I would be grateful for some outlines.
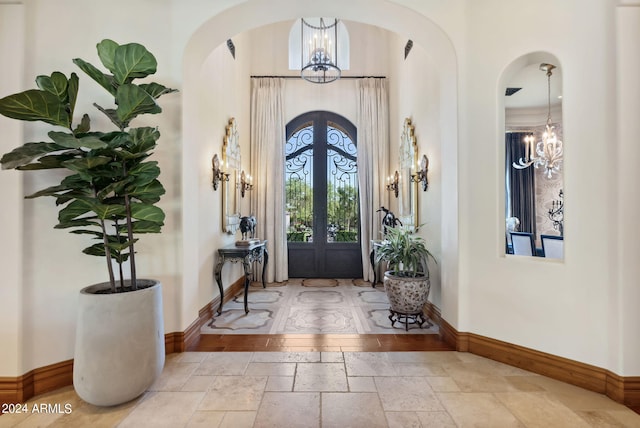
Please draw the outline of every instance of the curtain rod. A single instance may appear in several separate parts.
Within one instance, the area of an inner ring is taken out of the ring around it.
[[[297,79],[302,79],[302,77],[298,75],[299,76],[283,75],[252,75],[251,78],[274,78]],[[386,78],[386,76],[342,76],[337,80],[346,79],[352,79],[373,78]]]

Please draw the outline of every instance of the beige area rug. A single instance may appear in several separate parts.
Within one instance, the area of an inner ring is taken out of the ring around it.
[[[309,287],[338,287],[338,280],[334,279],[314,278],[307,278],[302,280],[302,286]]]
[[[224,304],[222,315],[217,315],[201,329],[201,334],[438,334],[438,327],[424,323],[422,327],[411,323],[407,332],[404,324],[397,322],[392,327],[389,318],[389,303],[381,283],[375,288],[354,285],[352,280],[336,280],[336,286],[329,287],[325,286],[313,287],[302,285],[302,280],[293,279],[287,282],[287,286],[271,287],[250,287],[248,297],[249,313],[245,315],[243,292]]]

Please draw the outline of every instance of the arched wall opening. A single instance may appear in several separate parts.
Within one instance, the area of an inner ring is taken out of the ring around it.
[[[183,202],[183,271],[181,315],[182,328],[187,328],[206,301],[202,301],[202,284],[211,281],[211,272],[202,266],[213,263],[200,263],[204,256],[213,259],[213,254],[203,255],[206,245],[197,244],[201,237],[199,210],[207,210],[208,201],[219,196],[210,189],[208,160],[218,149],[220,136],[211,134],[212,125],[217,130],[220,124],[211,124],[203,97],[203,87],[216,87],[210,82],[217,77],[202,73],[204,64],[211,59],[212,52],[231,37],[242,37],[242,33],[265,25],[306,16],[336,16],[342,19],[373,25],[412,39],[416,45],[426,46],[425,51],[433,63],[438,64],[437,75],[440,96],[439,119],[441,190],[447,197],[442,199],[440,232],[441,240],[441,281],[442,285],[441,310],[444,317],[455,327],[458,319],[457,283],[458,261],[458,179],[457,160],[458,152],[457,83],[458,67],[453,45],[444,31],[427,18],[400,6],[379,0],[348,2],[329,0],[320,5],[302,3],[291,0],[280,0],[278,4],[250,1],[224,11],[205,22],[191,37],[184,52],[183,67],[183,113],[182,117],[183,139],[182,180]],[[216,225],[208,244],[217,246],[232,243],[232,238],[222,234]],[[248,91],[237,95],[239,99],[229,101],[245,103],[237,109],[248,109],[249,97]],[[248,146],[249,124],[245,123],[246,128],[241,133],[241,144]],[[397,138],[393,132],[390,136],[392,145]],[[363,9],[371,12],[362,18]],[[238,76],[222,76],[230,79]]]

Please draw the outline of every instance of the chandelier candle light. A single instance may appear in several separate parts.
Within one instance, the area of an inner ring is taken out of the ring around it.
[[[334,19],[330,20],[330,25],[325,24],[324,18],[319,18],[319,25],[313,25],[310,23],[311,19],[301,19],[301,34],[302,38],[301,53],[302,66],[301,73],[301,77],[306,80],[315,83],[327,83],[340,79],[341,71],[337,64],[337,34],[338,20]]]
[[[524,140],[525,144],[525,158],[520,158],[518,163],[513,162],[513,167],[517,169],[523,169],[532,165],[536,168],[544,165],[546,178],[552,178],[553,174],[559,172],[563,157],[563,143],[557,137],[552,126],[551,111],[550,79],[555,65],[544,63],[540,65],[540,70],[545,71],[547,76],[548,84],[548,115],[545,130],[542,135],[542,139],[534,147],[535,140],[533,135],[526,136]]]

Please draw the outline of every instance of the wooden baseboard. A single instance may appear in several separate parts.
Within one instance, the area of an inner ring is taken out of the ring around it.
[[[35,369],[21,376],[15,378],[7,377],[0,377],[0,403],[22,403],[34,396],[58,389],[65,386],[72,385],[73,381],[73,359]]]
[[[34,396],[68,386],[73,385],[73,359],[35,369],[19,377],[0,377],[0,404],[9,403],[22,403]],[[213,317],[213,311],[219,304],[220,300],[219,295],[200,310],[198,318],[183,332],[173,332],[165,334],[165,353],[168,354],[185,351],[190,344],[198,343],[200,335],[200,328]],[[225,291],[225,303],[233,297],[244,288],[244,277],[241,277]]]
[[[640,377],[623,377],[605,369],[546,353],[471,333],[461,333],[442,319],[440,325],[441,336],[445,342],[461,352],[468,352],[535,373],[606,395],[613,400],[629,407],[636,411],[640,408]]]
[[[472,333],[459,332],[441,317],[440,310],[429,302],[426,307],[426,315],[440,326],[440,334],[444,341],[460,352],[469,352],[587,389],[604,394],[636,411],[640,411],[640,377],[623,377],[604,369]],[[73,359],[35,369],[19,377],[0,377],[0,403],[22,403],[34,396],[71,385],[73,380]],[[166,353],[183,352],[199,342],[200,328],[211,319],[220,301],[218,296],[201,309],[196,320],[183,332],[173,332],[165,335],[165,345]],[[243,289],[244,278],[240,278],[225,291],[225,303]]]

